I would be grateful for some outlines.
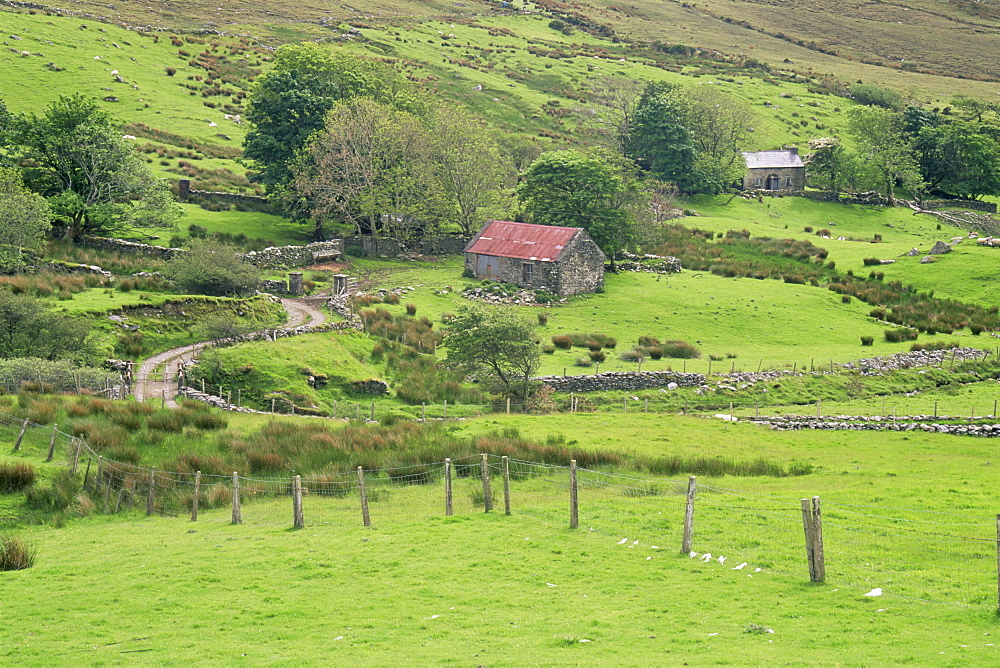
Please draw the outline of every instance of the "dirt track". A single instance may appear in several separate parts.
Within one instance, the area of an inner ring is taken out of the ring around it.
[[[210,345],[211,341],[204,341],[173,349],[154,355],[143,362],[135,372],[133,378],[133,394],[138,401],[160,398],[167,406],[176,407],[177,372],[181,364],[194,359],[203,348]],[[318,325],[326,321],[326,316],[319,308],[325,298],[321,297],[292,299],[288,298],[280,300],[288,315],[288,320],[284,327],[289,328],[305,324]]]

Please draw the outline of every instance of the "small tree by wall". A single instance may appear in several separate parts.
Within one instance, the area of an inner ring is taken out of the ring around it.
[[[258,272],[256,268],[238,258],[233,248],[216,242],[199,240],[193,242],[189,252],[178,256],[169,262],[166,274],[180,286],[187,293],[217,296],[241,296],[253,294],[258,281]]]

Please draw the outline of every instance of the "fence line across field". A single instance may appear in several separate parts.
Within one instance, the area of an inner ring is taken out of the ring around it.
[[[703,562],[745,574],[773,573],[877,590],[904,598],[975,606],[1000,605],[1000,517],[823,501],[814,495],[800,499],[697,483],[697,479],[675,480],[638,474],[597,471],[576,466],[529,461],[486,453],[390,469],[357,469],[305,475],[248,475],[238,472],[167,471],[111,460],[76,436],[7,415],[0,415],[0,422],[9,427],[12,448],[62,462],[80,475],[98,513],[144,512],[204,522],[301,527],[342,526],[384,526],[396,521],[481,512],[522,515],[543,523],[602,534],[627,549],[681,551]]]

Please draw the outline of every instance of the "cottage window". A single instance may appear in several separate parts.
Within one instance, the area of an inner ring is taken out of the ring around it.
[[[522,282],[527,285],[531,285],[533,274],[533,265],[529,263],[522,263]]]
[[[756,186],[758,186],[758,187],[762,185],[762,180],[761,178],[757,178],[756,181]]]
[[[792,188],[792,178],[790,177],[788,177],[786,182],[786,186],[790,188],[791,186]]]

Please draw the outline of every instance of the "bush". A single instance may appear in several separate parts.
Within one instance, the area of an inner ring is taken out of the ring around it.
[[[650,358],[654,360],[658,360],[662,358],[664,352],[662,348],[658,346],[653,346],[648,349],[648,353]]]
[[[638,338],[638,345],[645,348],[660,346],[660,341],[656,337],[643,335]]]
[[[636,347],[619,355],[619,359],[623,361],[634,362],[640,362],[646,357],[646,349],[640,347]]]
[[[182,289],[188,293],[216,296],[241,296],[253,294],[258,282],[258,272],[256,268],[238,258],[233,248],[212,241],[200,240],[193,240],[191,250],[176,257],[168,263],[165,273]]]
[[[875,257],[863,258],[863,266],[877,266],[881,265],[881,260]]]
[[[411,316],[415,315],[417,311],[417,305],[411,302],[407,302],[405,306],[407,314]]]
[[[551,338],[552,344],[557,348],[569,350],[573,344],[572,340],[569,336],[565,335],[556,335]]]
[[[849,86],[848,91],[851,97],[861,104],[871,106],[877,106],[896,111],[900,111],[903,107],[903,98],[900,93],[892,89],[872,84],[857,83]]]
[[[977,336],[981,334],[984,328],[980,325],[976,324],[969,324],[969,329],[972,335],[976,335]]]
[[[593,362],[589,357],[585,357],[579,356],[574,361],[574,365],[580,367],[588,367],[592,366]]]
[[[6,534],[0,536],[0,571],[24,570],[33,566],[35,561],[37,550],[35,545],[18,536]]]
[[[853,298],[849,295],[842,295],[842,303],[846,304],[850,304]]]
[[[861,346],[872,346],[874,341],[874,337],[870,336],[861,336]]]
[[[549,317],[548,313],[544,312],[545,311],[541,311],[537,314],[537,318],[539,326],[546,326],[548,323]]]
[[[662,343],[663,356],[668,358],[687,359],[701,358],[701,353],[698,348],[686,342],[679,340],[669,340]]]
[[[899,329],[887,330],[884,331],[884,337],[887,342],[895,343],[914,340],[918,337],[918,331],[905,328],[897,328]]]
[[[606,353],[600,349],[592,350],[587,355],[595,362],[604,362],[606,359]]]
[[[13,464],[0,464],[0,493],[7,493],[19,491],[32,485],[35,480],[35,473],[33,468],[29,465],[25,463],[15,463]]]
[[[555,351],[555,346],[553,345],[547,344],[542,346],[542,352],[546,354],[553,354]]]

